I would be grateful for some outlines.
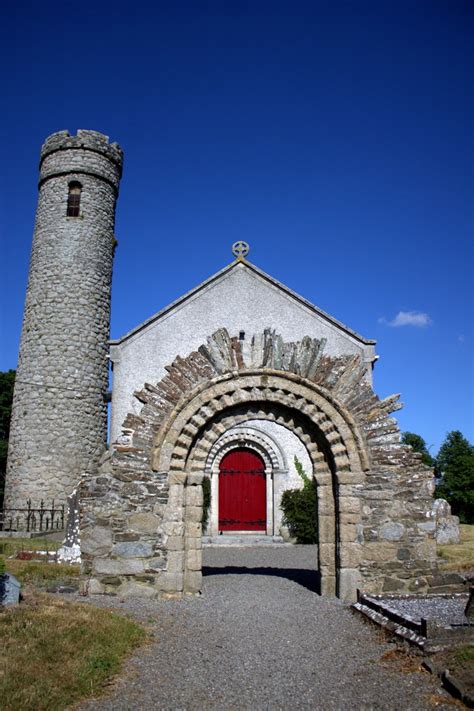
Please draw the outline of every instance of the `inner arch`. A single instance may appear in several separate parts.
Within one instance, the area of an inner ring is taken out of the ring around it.
[[[190,473],[194,482],[196,476],[203,477],[210,450],[221,435],[226,432],[231,424],[237,424],[252,420],[269,420],[285,426],[297,435],[305,445],[311,460],[313,473],[318,487],[318,526],[319,532],[318,565],[321,576],[321,589],[324,594],[354,595],[354,588],[358,583],[357,558],[360,546],[356,542],[355,525],[341,526],[341,518],[350,514],[352,525],[360,518],[360,502],[352,496],[349,507],[343,503],[344,514],[341,513],[340,500],[350,496],[355,475],[351,474],[350,460],[347,449],[334,424],[326,428],[326,432],[307,414],[303,414],[303,403],[257,400],[232,403],[229,397],[221,404],[226,406],[219,410],[219,401],[214,403],[215,415],[210,417],[210,405],[206,406],[207,418],[200,414],[195,419],[201,424],[196,430],[189,446],[184,471]],[[351,588],[349,593],[344,589],[349,578]],[[339,481],[339,475],[344,473],[343,481]],[[173,454],[170,462],[173,466]]]

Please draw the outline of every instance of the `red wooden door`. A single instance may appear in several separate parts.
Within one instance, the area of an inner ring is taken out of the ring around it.
[[[241,448],[232,451],[223,457],[220,464],[219,485],[219,531],[266,531],[266,479],[263,460],[253,452],[247,449]]]

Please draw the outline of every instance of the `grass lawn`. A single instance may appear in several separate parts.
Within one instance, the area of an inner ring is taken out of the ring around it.
[[[146,638],[146,632],[140,625],[123,616],[85,604],[73,604],[42,593],[30,593],[20,606],[8,609],[0,615],[0,694],[3,711],[33,710],[38,711],[63,709],[77,700],[97,694],[120,668],[121,661]]]
[[[41,551],[55,552],[62,543],[48,539],[36,538],[30,539],[0,538],[0,569],[5,564],[5,570],[15,576],[23,586],[31,587],[37,590],[43,590],[54,583],[66,585],[77,579],[80,573],[79,565],[73,565],[50,563],[44,560],[24,560],[12,557],[26,552]]]
[[[52,537],[47,536],[43,537],[27,538],[21,538],[5,537],[0,535],[0,555],[10,556],[15,555],[23,551],[44,551],[54,553],[61,545],[61,541],[56,540]]]
[[[41,591],[55,584],[69,585],[79,577],[80,567],[39,560],[23,560],[7,557],[19,551],[47,549],[38,540],[0,539],[0,543],[6,543],[0,556],[0,566],[20,579],[24,599],[21,604],[4,609],[0,614],[0,703],[2,711],[58,711],[81,699],[98,694],[120,669],[122,661],[140,644],[146,640],[147,634],[144,628],[127,617],[85,604],[69,602]]]
[[[442,570],[460,571],[474,569],[474,525],[460,524],[461,534],[461,542],[458,544],[438,545],[438,554],[443,560],[439,563]]]

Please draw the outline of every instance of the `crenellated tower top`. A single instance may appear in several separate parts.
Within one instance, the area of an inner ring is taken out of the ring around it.
[[[76,136],[65,130],[53,133],[44,142],[41,149],[40,170],[40,185],[47,179],[68,173],[74,172],[90,174],[108,181],[114,186],[117,191],[122,172],[123,160],[123,151],[117,143],[109,143],[109,137],[97,131],[79,129]]]

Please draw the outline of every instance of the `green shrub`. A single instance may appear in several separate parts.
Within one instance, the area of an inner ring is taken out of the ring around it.
[[[282,496],[281,504],[281,508],[283,512],[283,524],[287,526],[291,536],[296,538],[297,542],[304,544],[313,544],[318,542],[317,507],[317,491],[316,482],[308,477],[296,456],[295,457],[295,466],[298,473],[304,483],[303,489],[290,489],[285,491]]]
[[[208,523],[210,503],[211,501],[211,483],[209,477],[204,477],[202,482],[203,496],[203,507],[202,526],[202,530],[204,534]]]

